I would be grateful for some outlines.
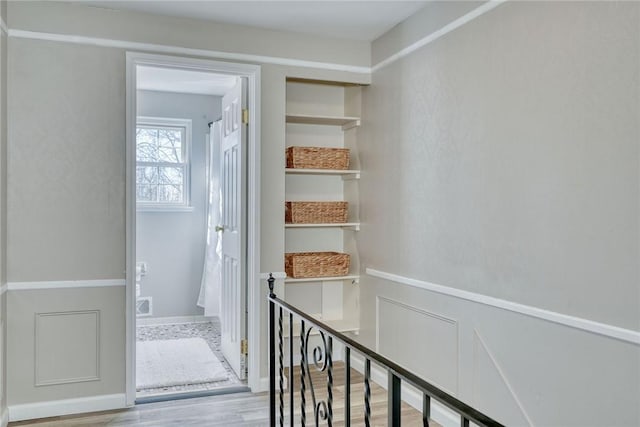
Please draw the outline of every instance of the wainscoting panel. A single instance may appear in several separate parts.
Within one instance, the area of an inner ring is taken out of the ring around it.
[[[478,331],[474,329],[473,350],[474,367],[473,372],[473,402],[488,413],[502,413],[505,420],[510,420],[510,425],[527,426],[533,426],[533,423],[499,363]],[[484,390],[492,390],[492,395],[489,399]],[[495,407],[498,401],[500,407]]]
[[[377,296],[377,347],[379,352],[409,369],[441,388],[453,394],[457,393],[458,387],[458,325],[457,321],[426,310],[417,308],[385,297]],[[414,335],[416,339],[406,339],[406,337]]]
[[[444,293],[366,275],[361,277],[362,319],[359,339],[371,346],[378,346],[379,351],[476,408],[506,425],[584,427],[640,425],[640,409],[638,405],[640,369],[640,347],[632,339],[637,332],[603,334],[604,326],[594,330],[575,326],[575,322],[566,324]],[[443,412],[437,411],[432,414],[437,422],[446,427],[457,425]],[[421,401],[410,393],[403,393],[403,399],[420,409]],[[458,389],[451,386],[456,374]],[[384,374],[375,380],[385,382]],[[595,389],[608,391],[594,394]]]
[[[111,286],[97,287],[89,280],[86,287],[80,283],[75,287],[28,289],[23,290],[18,286],[8,291],[6,361],[10,368],[7,372],[7,381],[9,414],[12,421],[35,415],[34,408],[38,408],[37,416],[53,416],[65,413],[66,401],[78,408],[114,408],[115,403],[122,400],[108,398],[104,403],[103,396],[121,396],[125,391],[125,321],[125,290],[123,286]]]
[[[96,310],[80,311],[45,313],[35,313],[35,386],[42,386],[100,380],[100,311]]]

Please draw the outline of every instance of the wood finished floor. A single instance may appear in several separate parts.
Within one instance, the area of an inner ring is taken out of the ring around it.
[[[257,394],[247,393],[232,394],[137,405],[133,408],[74,416],[48,418],[39,420],[9,423],[10,427],[23,426],[52,427],[85,427],[148,426],[159,427],[170,426],[174,427],[191,426],[234,427],[238,426],[247,427],[262,427],[268,425],[268,395],[264,393]]]
[[[333,374],[334,383],[333,392],[333,427],[345,427],[345,370],[343,362],[338,362],[334,365]],[[351,426],[364,426],[364,375],[351,368]],[[371,382],[371,425],[375,427],[387,427],[387,391],[380,386]],[[402,427],[423,427],[422,413],[403,402],[401,409]],[[326,400],[327,394],[327,381],[326,372],[320,374],[312,364],[310,368],[317,402]],[[300,401],[300,367],[294,367],[294,377],[297,381],[294,385],[294,425],[299,426],[301,414]],[[309,385],[307,381],[306,387],[307,391],[306,396],[307,405],[306,414],[306,425],[315,425],[312,401],[309,391]],[[289,420],[289,394],[285,389],[284,400],[286,426]],[[437,423],[430,421],[430,426],[441,427]],[[320,423],[321,427],[327,425],[326,421]],[[288,376],[288,369],[285,369],[285,376]],[[276,395],[276,405],[280,396]]]
[[[268,426],[268,394],[237,393],[225,395],[137,405],[134,408],[73,416],[48,418],[39,420],[9,423],[9,427],[27,426],[42,427],[53,427],[152,426],[156,427],[169,426],[200,426],[257,427]],[[351,426],[364,426],[364,376],[356,371],[351,369]],[[343,363],[337,363],[334,367],[333,410],[335,427],[345,426],[344,419],[345,370]],[[372,425],[376,427],[387,426],[387,393],[381,386],[371,383],[372,395],[371,399]],[[403,402],[402,409],[402,427],[422,427],[422,418],[420,413]],[[327,395],[326,373],[320,373],[312,366],[312,377],[317,401],[325,400]],[[300,401],[299,368],[293,368],[297,382],[294,386],[294,416],[296,425],[300,425]],[[314,425],[313,411],[311,396],[307,390],[307,425]],[[286,390],[284,395],[285,409],[285,418],[288,424],[288,408],[289,396]],[[326,425],[326,421],[319,424]]]

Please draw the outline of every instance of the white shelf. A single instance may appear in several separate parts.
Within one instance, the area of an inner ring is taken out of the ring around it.
[[[289,168],[285,168],[285,174],[316,175],[332,175],[341,176],[345,179],[360,179],[360,170],[345,170],[323,169],[311,169]]]
[[[354,231],[360,231],[360,223],[356,222],[351,223],[316,223],[294,224],[285,224],[285,228],[337,228],[350,229]]]
[[[344,131],[360,125],[360,117],[350,117],[346,116],[342,117],[334,116],[310,115],[291,114],[286,114],[286,123],[322,125],[337,126],[341,126]]]
[[[359,275],[348,275],[346,276],[327,277],[305,278],[292,278],[288,277],[284,279],[284,283],[294,283],[315,282],[338,281],[344,281],[349,280],[357,282],[359,281]]]
[[[331,88],[327,90],[317,82],[291,82],[287,81],[285,146],[315,146],[319,132],[327,138],[323,146],[356,150],[357,128],[362,124],[358,106],[345,100],[356,100],[360,91],[356,88]],[[280,283],[282,298],[296,307],[304,302],[305,312],[316,313],[312,317],[338,331],[343,332],[359,333],[357,290],[359,279],[359,266],[354,264],[345,276],[302,278],[285,277]],[[353,187],[361,176],[360,165],[356,160],[349,169],[313,169],[285,168],[285,200],[318,200],[317,195],[321,194],[320,200],[346,200],[355,204],[358,188]],[[361,228],[356,209],[346,223],[325,223],[320,218],[316,224],[285,224],[283,229],[286,234],[285,253],[297,250],[313,251],[325,248],[342,248],[348,252],[354,250],[356,234]],[[300,326],[297,320],[293,331],[298,336]],[[310,291],[314,294],[312,302],[307,300]],[[307,108],[318,105],[315,111]],[[288,321],[288,315],[282,320]],[[286,326],[285,333],[290,332]]]

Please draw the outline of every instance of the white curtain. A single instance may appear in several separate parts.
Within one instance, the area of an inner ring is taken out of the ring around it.
[[[197,304],[204,309],[204,315],[210,317],[220,315],[220,305],[221,271],[220,267],[221,251],[221,242],[215,228],[219,223],[221,210],[219,180],[219,158],[221,134],[221,121],[219,120],[211,124],[209,139],[207,161],[208,204],[207,205],[207,238],[201,286]]]

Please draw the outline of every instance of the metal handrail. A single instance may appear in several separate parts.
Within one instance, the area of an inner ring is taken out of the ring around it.
[[[284,425],[283,408],[283,352],[282,321],[283,309],[289,312],[289,329],[290,333],[289,356],[289,377],[290,387],[293,388],[293,332],[292,325],[293,313],[301,319],[301,351],[302,385],[301,394],[303,418],[302,425],[304,425],[305,373],[308,369],[308,361],[304,361],[307,351],[305,337],[305,322],[318,330],[325,345],[325,362],[332,366],[332,341],[337,340],[345,346],[345,357],[346,373],[350,368],[350,353],[352,349],[365,357],[365,425],[369,425],[370,408],[367,393],[370,393],[370,362],[372,361],[384,367],[389,372],[389,421],[388,426],[400,427],[400,389],[401,381],[405,381],[417,388],[423,393],[423,416],[424,426],[429,426],[430,402],[431,397],[461,416],[461,426],[468,426],[470,421],[479,426],[493,426],[498,427],[503,425],[396,363],[327,325],[317,320],[298,308],[278,298],[273,291],[275,280],[270,273],[268,281],[270,292],[268,296],[269,303],[270,375],[270,416],[271,426]],[[280,401],[279,408],[280,416],[276,417],[276,358],[277,354],[279,363],[279,393]],[[331,410],[331,400],[321,413],[323,408],[313,408],[317,426],[318,424],[318,411],[329,419],[327,424],[331,427],[331,414],[325,413]],[[345,425],[350,426],[349,388],[350,381],[346,380]],[[279,355],[276,351],[276,306],[279,306],[278,331]],[[293,394],[290,389],[290,425],[293,426]],[[332,371],[328,369],[329,383],[329,397],[331,397]],[[329,338],[329,346],[326,345],[325,336]],[[306,341],[311,329],[306,330]]]

